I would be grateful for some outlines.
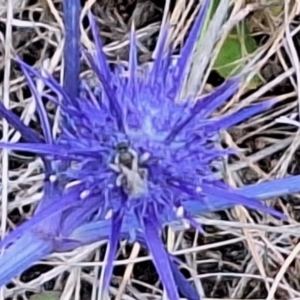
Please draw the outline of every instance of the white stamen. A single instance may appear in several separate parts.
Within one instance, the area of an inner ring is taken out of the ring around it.
[[[114,185],[113,184],[109,184],[106,186],[110,189],[113,189],[114,187]]]
[[[89,196],[90,192],[89,190],[84,190],[84,191],[80,193],[80,197],[82,201],[83,200]]]
[[[142,163],[147,161],[150,157],[150,153],[148,152],[143,153],[140,157],[140,160]]]
[[[79,180],[75,180],[77,181],[73,181],[66,184],[65,188],[68,189],[81,183],[81,181]]]
[[[177,209],[176,214],[176,215],[178,218],[182,218],[184,214],[184,208],[185,207],[181,206]]]
[[[49,175],[51,176],[49,178],[50,182],[54,183],[57,179],[57,176],[53,175]]]
[[[203,192],[202,191],[202,188],[199,186],[196,187],[196,192],[199,193]]]
[[[105,216],[105,220],[111,219],[112,217],[113,212],[112,209],[110,209]]]

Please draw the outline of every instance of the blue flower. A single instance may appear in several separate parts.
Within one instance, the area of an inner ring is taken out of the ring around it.
[[[210,117],[214,112],[237,92],[240,78],[232,78],[212,92],[199,99],[189,99],[182,104],[176,101],[182,87],[195,42],[201,32],[210,1],[203,1],[201,9],[178,60],[173,61],[170,51],[166,51],[167,28],[162,28],[164,36],[152,67],[137,68],[135,32],[131,30],[130,41],[131,46],[128,70],[119,64],[114,71],[109,68],[94,21],[90,18],[96,49],[96,55],[83,51],[87,61],[99,81],[99,87],[93,90],[86,82],[82,82],[79,97],[72,97],[50,76],[44,76],[23,62],[18,60],[37,103],[37,107],[43,130],[43,139],[28,128],[13,114],[0,105],[0,112],[25,138],[27,143],[0,144],[2,148],[32,152],[42,156],[46,176],[43,197],[33,217],[13,231],[1,242],[0,246],[7,249],[1,261],[0,284],[4,284],[17,274],[23,271],[36,261],[55,251],[67,251],[92,242],[97,238],[109,238],[109,251],[104,272],[104,291],[109,286],[118,242],[121,238],[139,241],[148,248],[168,296],[172,300],[180,299],[177,288],[190,299],[200,299],[176,267],[176,260],[168,254],[161,241],[160,234],[163,227],[168,224],[185,220],[197,229],[202,230],[193,217],[201,212],[238,205],[243,205],[282,218],[282,214],[261,204],[255,199],[247,196],[247,192],[238,192],[214,176],[213,164],[234,151],[219,148],[219,132],[245,120],[271,107],[276,102],[267,101],[219,118]],[[42,100],[35,87],[33,78],[40,78],[61,100],[48,96],[61,110],[60,135],[54,140]],[[13,267],[8,257],[16,257]],[[20,254],[22,248],[27,248],[26,255]]]

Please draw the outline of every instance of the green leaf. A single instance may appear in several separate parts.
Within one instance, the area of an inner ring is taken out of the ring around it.
[[[231,32],[225,41],[221,48],[214,65],[214,69],[223,77],[226,79],[237,74],[243,67],[246,63],[247,56],[257,50],[258,46],[256,42],[252,37],[249,29],[245,22],[241,22],[241,24],[237,25]],[[213,0],[211,5],[210,18],[211,19],[217,8],[221,0]],[[260,78],[257,76],[252,79],[249,88],[254,88],[258,86],[261,82]]]
[[[215,62],[214,68],[222,77],[227,78],[234,75],[238,73],[246,63],[246,59],[248,55],[254,52],[258,47],[255,40],[252,38],[248,29],[244,22],[243,23],[235,27],[227,38],[222,46],[220,51]],[[259,77],[254,77],[251,83],[251,87],[254,88],[261,83]]]

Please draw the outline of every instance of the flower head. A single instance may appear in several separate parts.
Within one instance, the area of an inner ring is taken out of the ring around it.
[[[130,53],[128,69],[119,64],[113,72],[109,67],[92,17],[90,19],[96,46],[95,56],[84,51],[86,59],[99,81],[99,86],[93,90],[86,82],[82,82],[80,97],[72,97],[50,76],[44,76],[24,63],[19,61],[36,101],[45,139],[40,138],[11,114],[0,107],[1,112],[23,135],[28,143],[4,144],[0,146],[16,150],[32,151],[42,156],[45,164],[46,178],[44,196],[33,218],[16,229],[0,245],[4,247],[19,243],[25,233],[47,244],[39,257],[33,257],[21,269],[27,267],[35,260],[55,251],[66,251],[91,241],[82,241],[75,237],[82,227],[109,218],[109,252],[106,263],[104,289],[108,287],[112,271],[112,265],[119,239],[124,237],[140,241],[147,246],[170,299],[180,299],[176,286],[182,275],[174,266],[160,239],[160,231],[165,224],[184,219],[201,231],[201,226],[194,221],[196,207],[213,207],[212,199],[223,199],[223,203],[243,205],[282,217],[279,213],[236,191],[214,176],[213,164],[233,151],[219,148],[219,132],[271,107],[275,102],[268,101],[219,118],[213,118],[212,114],[237,92],[240,78],[230,79],[211,93],[200,98],[182,102],[176,101],[182,87],[195,42],[203,25],[210,1],[203,1],[202,7],[178,59],[174,60],[167,48],[167,28],[161,29],[165,36],[158,48],[157,56],[152,65],[139,68],[137,63],[135,33],[133,28],[130,35]],[[61,101],[48,96],[49,100],[55,102],[61,109],[60,135],[53,139],[45,108],[33,82],[34,77],[40,78],[55,93]],[[194,295],[188,287],[184,293]]]

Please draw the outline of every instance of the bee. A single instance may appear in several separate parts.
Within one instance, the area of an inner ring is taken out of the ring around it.
[[[132,169],[134,160],[136,159],[137,155],[137,154],[134,150],[130,148],[129,143],[124,142],[120,142],[116,147],[117,153],[115,156],[114,161],[115,165],[117,165],[119,166],[120,164],[127,167],[127,168]]]
[[[117,177],[116,186],[123,187],[125,192],[130,196],[134,198],[138,197],[147,192],[148,188],[147,180],[148,176],[148,170],[145,168],[141,168],[140,165],[148,160],[149,156],[149,153],[144,153],[140,158],[136,151],[130,147],[129,143],[122,142],[117,145],[116,150],[116,154],[113,161],[113,164],[110,164],[111,169],[121,174]]]

